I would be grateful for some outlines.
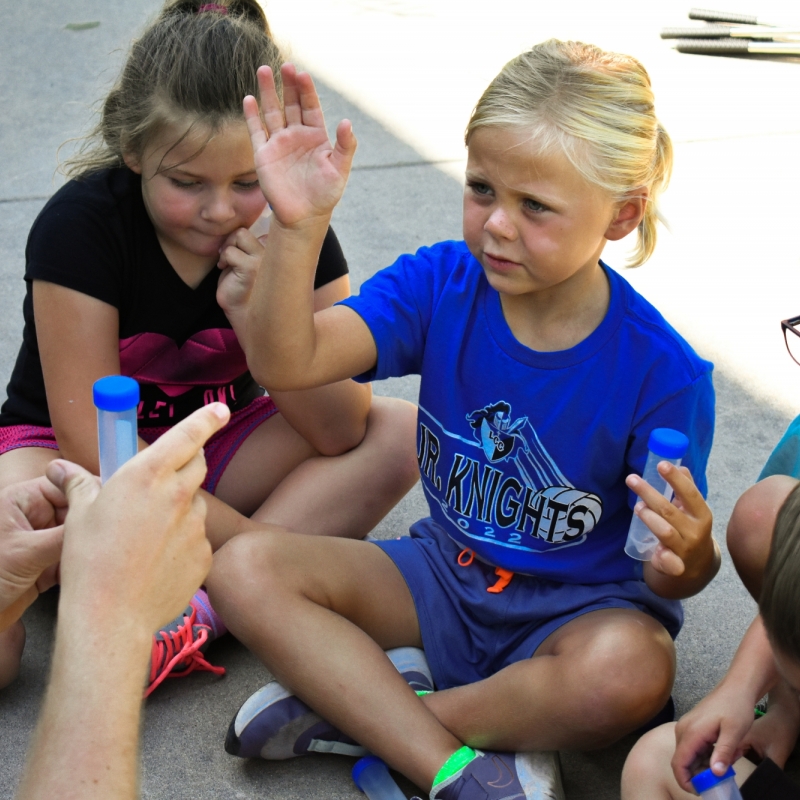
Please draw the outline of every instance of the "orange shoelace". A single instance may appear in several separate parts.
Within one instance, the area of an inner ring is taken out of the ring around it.
[[[149,682],[143,697],[148,697],[166,678],[183,677],[197,670],[208,671],[218,675],[225,675],[225,667],[215,666],[207,661],[201,649],[208,639],[208,626],[198,625],[195,632],[196,610],[192,608],[191,614],[184,618],[184,622],[174,631],[162,631],[160,640],[153,636]]]

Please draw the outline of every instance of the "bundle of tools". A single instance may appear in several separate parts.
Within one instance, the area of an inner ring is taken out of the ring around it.
[[[661,39],[676,39],[675,50],[685,53],[712,55],[761,55],[800,56],[800,23],[794,26],[767,20],[759,16],[692,8],[688,15],[690,19],[704,21],[706,25],[693,27],[665,28],[661,33]]]

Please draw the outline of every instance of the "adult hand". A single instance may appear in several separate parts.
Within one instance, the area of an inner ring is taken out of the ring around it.
[[[197,493],[207,471],[201,448],[209,437],[227,423],[230,413],[226,406],[216,402],[198,410],[124,465],[101,489],[97,478],[75,464],[57,459],[48,466],[47,477],[66,495],[69,505],[61,564],[61,613],[67,611],[96,625],[99,619],[112,620],[119,626],[129,625],[132,632],[147,637],[182,611],[205,577],[211,563],[211,549],[205,535],[205,503]]]
[[[356,141],[349,121],[343,120],[337,128],[335,147],[329,140],[318,96],[310,75],[297,71],[293,65],[287,64],[281,68],[283,87],[283,105],[278,97],[272,70],[264,65],[258,69],[258,76],[261,99],[261,115],[254,96],[244,98],[243,107],[254,152],[255,164],[261,187],[272,209],[275,222],[286,227],[294,227],[312,218],[328,217],[343,193],[356,149]]]
[[[54,583],[55,566],[60,559],[67,500],[63,493],[43,477],[9,486],[0,493],[0,632],[17,620],[38,595]]]
[[[712,514],[706,502],[695,485],[689,470],[685,467],[678,467],[668,462],[661,462],[658,466],[659,473],[674,490],[674,498],[672,503],[637,475],[628,475],[626,485],[644,501],[636,505],[634,512],[658,538],[660,543],[650,563],[652,568],[664,575],[692,580],[707,573],[716,558],[716,547],[712,535]]]

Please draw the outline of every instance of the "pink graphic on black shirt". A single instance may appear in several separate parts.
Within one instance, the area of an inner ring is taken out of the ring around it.
[[[246,358],[232,329],[209,329],[196,333],[179,347],[173,339],[162,334],[144,332],[120,341],[120,357],[121,373],[136,379],[139,383],[156,385],[168,398],[177,398],[196,387],[205,387],[203,404],[219,401],[227,404],[235,401],[233,381],[247,371]],[[158,399],[146,409],[142,400],[139,410],[139,420],[162,420],[166,424],[171,424],[173,413],[172,404]]]

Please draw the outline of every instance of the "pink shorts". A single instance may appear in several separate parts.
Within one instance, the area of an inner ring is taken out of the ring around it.
[[[207,465],[207,475],[201,487],[213,494],[222,475],[233,457],[247,437],[262,423],[279,411],[267,395],[256,398],[245,407],[233,413],[228,424],[209,439],[204,448]],[[40,447],[57,450],[58,446],[52,428],[29,425],[17,425],[0,428],[0,455],[11,450],[23,447]],[[150,445],[170,428],[169,427],[139,428],[139,436]]]

